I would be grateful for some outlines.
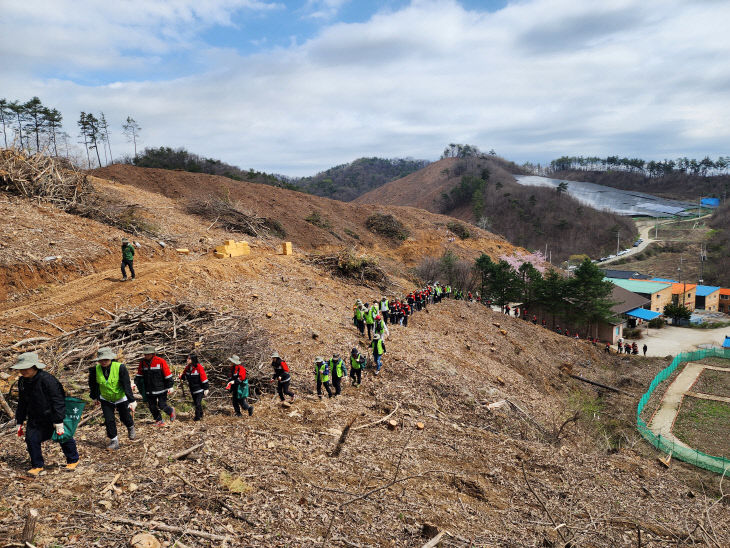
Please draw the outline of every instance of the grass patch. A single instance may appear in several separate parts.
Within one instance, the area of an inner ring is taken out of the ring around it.
[[[377,213],[370,216],[366,219],[366,227],[372,232],[390,239],[402,241],[409,237],[410,233],[403,223],[398,220],[392,215],[388,214]]]
[[[320,212],[316,211],[312,211],[305,219],[309,223],[320,228],[325,229],[331,228],[331,223],[327,217],[323,216]]]
[[[726,372],[709,369],[705,369],[702,373],[692,389],[694,392],[730,397],[730,372]],[[726,367],[728,364],[724,364]]]
[[[355,239],[356,240],[360,240],[360,235],[355,232],[351,230],[348,228],[344,228],[343,230],[345,234]]]
[[[713,456],[723,456],[730,457],[730,440],[727,435],[727,429],[730,422],[730,403],[700,399],[686,396],[683,401],[681,409],[675,422],[673,431],[677,438],[693,448]]]

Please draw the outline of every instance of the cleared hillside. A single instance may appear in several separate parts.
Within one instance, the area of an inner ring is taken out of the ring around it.
[[[586,254],[592,257],[599,257],[615,251],[616,229],[624,235],[636,236],[637,230],[631,219],[610,213],[596,210],[552,189],[522,186],[515,182],[510,164],[498,158],[446,158],[404,178],[387,184],[356,199],[355,203],[365,203],[414,206],[455,217],[483,227],[506,238],[511,243],[533,250],[543,250],[547,247],[554,260],[564,260],[575,254]]]

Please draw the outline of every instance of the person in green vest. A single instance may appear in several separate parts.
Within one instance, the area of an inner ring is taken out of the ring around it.
[[[332,383],[335,389],[334,397],[341,395],[341,382],[343,377],[347,375],[347,370],[344,362],[337,353],[334,353],[332,359],[330,359],[328,363],[332,378]]]
[[[352,348],[350,356],[350,377],[352,381],[352,386],[359,387],[361,383],[362,370],[365,366],[367,361],[366,357],[361,355],[357,348]]]
[[[386,352],[385,345],[380,335],[376,333],[372,341],[371,346],[373,352],[373,356],[376,367],[375,376],[379,375],[380,370],[382,366],[382,355]]]
[[[122,282],[127,280],[126,268],[129,267],[131,278],[135,280],[135,272],[133,267],[133,263],[135,251],[134,247],[127,238],[123,238],[121,247],[122,255],[121,269],[122,273]]]
[[[353,322],[359,331],[361,336],[364,336],[365,330],[365,313],[366,311],[362,302],[362,301],[358,298],[353,308]]]
[[[365,303],[365,307],[367,310],[365,314],[365,322],[367,329],[368,339],[371,340],[372,338],[372,333],[375,323],[375,319],[379,312],[378,309],[378,304],[375,300],[372,306],[368,306],[368,303]]]
[[[322,391],[323,384],[327,392],[329,398],[333,397],[332,391],[330,387],[330,371],[328,363],[321,357],[317,357],[315,360],[315,372],[317,387],[317,394],[321,400],[323,396]]]
[[[115,361],[116,355],[112,348],[104,347],[99,349],[97,356],[98,363],[90,368],[88,381],[90,390],[90,398],[101,404],[107,436],[110,440],[107,449],[116,451],[119,447],[115,415],[116,410],[119,414],[121,422],[126,426],[129,440],[135,439],[135,430],[133,416],[137,404],[132,391],[129,373],[125,365]]]

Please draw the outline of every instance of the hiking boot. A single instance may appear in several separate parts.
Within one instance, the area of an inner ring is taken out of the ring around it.
[[[70,471],[74,471],[77,468],[79,461],[75,461],[77,462],[69,463],[66,466],[66,470]]]
[[[134,425],[128,427],[128,438],[129,440],[133,440],[136,439],[136,433]]]
[[[111,439],[107,447],[107,450],[118,450],[120,446],[117,438]]]
[[[248,409],[248,415],[251,416],[252,416],[254,411],[254,408],[251,404]]]
[[[125,277],[121,279],[122,282],[126,282],[127,281],[127,277]]]
[[[166,426],[166,424],[163,419],[158,421],[156,421],[155,424],[156,427],[162,427]]]
[[[291,395],[290,398],[290,402],[293,402],[295,400],[295,396],[293,395]]]
[[[242,414],[240,412],[236,412],[235,415],[237,417],[242,417]]]
[[[45,469],[42,467],[37,467],[29,470],[28,471],[29,474],[33,476],[37,476]]]
[[[172,408],[172,411],[169,417],[170,422],[174,422],[176,419],[176,413],[174,408]]]

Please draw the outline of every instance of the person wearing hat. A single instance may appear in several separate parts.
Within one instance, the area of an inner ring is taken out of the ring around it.
[[[341,394],[341,386],[342,378],[347,375],[347,369],[344,362],[340,357],[338,353],[334,353],[328,363],[329,369],[332,373],[332,383],[335,389],[335,398]]]
[[[374,333],[380,335],[381,339],[385,340],[386,336],[390,336],[389,330],[385,321],[381,315],[377,315],[375,319]]]
[[[41,362],[36,352],[28,352],[20,355],[16,363],[12,368],[19,371],[18,388],[19,398],[15,416],[19,438],[24,434],[23,423],[27,420],[25,431],[25,439],[32,466],[28,473],[35,476],[43,470],[44,462],[41,446],[42,442],[50,440],[55,432],[59,436],[64,434],[65,402],[65,391],[60,382],[51,374],[42,370],[47,366]],[[76,468],[79,458],[75,440],[72,438],[60,444],[67,462],[67,469],[72,470]]]
[[[364,317],[367,330],[368,339],[372,339],[372,331],[375,324],[375,318],[378,314],[378,304],[376,300],[370,307],[367,302],[363,305],[366,310]]]
[[[371,343],[371,347],[373,351],[373,355],[376,368],[375,375],[379,375],[379,372],[382,366],[382,355],[386,352],[385,345],[380,335],[376,333],[373,338],[373,340]]]
[[[389,302],[386,296],[383,296],[380,302],[379,311],[383,318],[386,324],[389,320],[390,309]]]
[[[205,371],[202,365],[198,362],[198,358],[196,354],[191,354],[187,356],[186,366],[180,376],[180,380],[187,380],[195,409],[194,421],[200,421],[203,416],[203,409],[202,405],[203,397],[208,395],[209,382]]]
[[[146,401],[157,426],[165,426],[160,410],[164,411],[169,417],[172,423],[176,418],[175,409],[168,404],[167,397],[173,393],[174,379],[168,364],[164,359],[155,355],[155,346],[145,345],[142,349],[143,357],[140,361],[137,373],[135,377],[135,386],[138,387],[143,384]]]
[[[119,443],[114,410],[118,411],[121,422],[126,426],[129,440],[135,439],[135,430],[133,416],[137,404],[133,394],[129,374],[125,365],[115,361],[116,355],[112,348],[105,347],[98,349],[97,358],[97,364],[89,369],[88,381],[90,392],[90,398],[101,404],[107,436],[110,440],[107,449],[112,450],[119,450]]]
[[[287,363],[283,360],[281,358],[277,352],[271,354],[272,362],[271,364],[274,369],[272,380],[277,380],[277,390],[281,402],[285,400],[285,395],[288,395],[292,402],[295,397],[294,393],[290,390],[291,375]]]
[[[330,371],[329,364],[321,357],[317,357],[315,360],[315,372],[317,387],[317,394],[321,400],[323,396],[322,391],[323,384],[330,399],[333,397],[332,391],[330,387]]]
[[[227,359],[231,366],[229,380],[225,388],[231,392],[232,396],[232,402],[236,417],[242,416],[240,409],[241,407],[248,412],[249,416],[253,415],[254,408],[246,401],[249,394],[249,383],[247,379],[247,372],[240,359],[236,354]]]
[[[121,269],[122,275],[122,282],[127,280],[126,268],[129,267],[130,274],[132,279],[135,279],[135,272],[133,267],[133,263],[135,251],[134,247],[127,238],[123,238],[121,247],[122,255]]]
[[[352,386],[356,387],[360,386],[361,382],[362,369],[365,367],[367,360],[365,356],[361,355],[357,348],[352,348],[350,356],[350,361],[351,365],[350,370],[350,377],[352,382]]]
[[[355,304],[353,308],[353,323],[357,328],[361,335],[364,335],[365,329],[365,313],[366,311],[362,302],[360,299],[357,299]]]

